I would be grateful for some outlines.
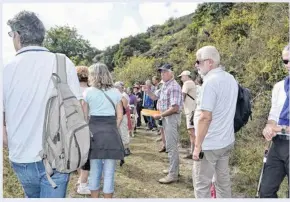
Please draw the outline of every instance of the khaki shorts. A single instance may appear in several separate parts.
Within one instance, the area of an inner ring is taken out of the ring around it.
[[[187,129],[190,129],[195,128],[193,127],[195,126],[190,124],[190,120],[192,116],[192,114],[186,114],[186,123]]]

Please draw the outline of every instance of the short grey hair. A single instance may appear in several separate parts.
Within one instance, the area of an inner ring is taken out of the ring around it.
[[[108,69],[106,65],[102,63],[97,63],[89,67],[88,72],[89,70],[89,78],[88,76],[89,85],[99,89],[103,89],[107,90],[113,87],[114,85],[113,80],[111,74]]]
[[[22,47],[28,46],[31,45],[37,45],[41,46],[44,40],[45,36],[45,28],[42,22],[36,15],[34,12],[25,11],[21,11],[12,19],[8,20],[7,25],[11,27],[12,31],[18,32],[20,36],[20,42]]]
[[[152,84],[151,80],[146,80],[145,84],[147,85],[151,85]]]
[[[209,59],[213,60],[215,66],[219,66],[220,64],[220,55],[217,49],[215,48],[217,47],[211,46],[205,46],[201,48],[197,51],[196,56],[197,60],[204,60]]]
[[[124,91],[124,83],[122,81],[118,81],[114,83],[114,87],[119,89],[123,91]]]

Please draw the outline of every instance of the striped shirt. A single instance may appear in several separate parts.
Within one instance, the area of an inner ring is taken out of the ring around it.
[[[181,112],[183,105],[183,103],[182,90],[180,86],[176,81],[176,80],[173,79],[168,81],[163,84],[161,90],[156,92],[156,94],[155,94],[158,98],[158,107],[161,112],[163,112],[167,110],[172,106],[174,105],[178,105],[179,107],[179,112]]]

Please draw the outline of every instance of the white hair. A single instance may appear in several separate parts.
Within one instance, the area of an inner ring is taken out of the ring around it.
[[[145,84],[147,85],[151,85],[151,83],[152,85],[151,80],[146,80]]]
[[[215,66],[219,66],[220,64],[220,55],[217,49],[213,46],[205,46],[201,48],[196,52],[196,56],[197,60],[204,60],[209,59],[213,60]]]

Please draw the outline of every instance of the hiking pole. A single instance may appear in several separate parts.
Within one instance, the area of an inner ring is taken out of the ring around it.
[[[272,141],[270,141],[268,147],[264,152],[263,164],[262,167],[259,179],[257,190],[255,198],[259,198],[260,192],[261,183],[263,175],[265,165],[267,160],[267,156],[269,151],[272,144]]]

